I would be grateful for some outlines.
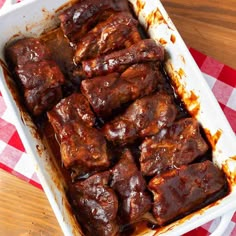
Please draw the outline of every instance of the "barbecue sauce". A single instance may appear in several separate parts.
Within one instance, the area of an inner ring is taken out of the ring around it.
[[[46,44],[50,49],[52,53],[52,58],[56,61],[69,82],[66,84],[64,96],[65,96],[79,90],[80,79],[78,79],[75,83],[72,72],[74,68],[73,57],[73,45],[70,45],[59,28],[54,30],[46,33],[41,38]],[[90,176],[81,176],[75,180],[73,177],[73,172],[66,170],[63,166],[61,162],[60,152],[60,148],[58,142],[51,124],[47,120],[45,115],[39,119],[34,120],[39,128],[40,132],[47,140],[54,157],[59,166],[60,170],[64,177],[67,184],[67,188],[68,190],[73,183],[73,181],[80,180]],[[155,219],[149,217],[149,219],[147,218],[142,219],[138,222],[132,224],[126,225],[122,225],[120,229],[120,235],[123,236],[132,235],[136,235],[144,233],[150,230],[161,230],[161,227],[155,223]],[[191,116],[187,110],[184,104],[179,97],[174,91],[174,89],[170,83],[170,79],[165,72],[164,67],[160,67],[165,78],[166,82],[164,85],[164,89],[170,94],[174,94],[174,99],[178,109],[178,113],[177,120],[180,119]],[[221,192],[214,196],[206,202],[197,207],[195,210],[199,209],[211,202],[224,196],[228,192],[227,185]],[[136,160],[140,159],[139,158],[140,152],[137,147],[141,144],[138,139],[135,144],[129,145],[129,147]],[[212,160],[212,149],[210,148],[205,155],[197,158],[194,162],[196,162],[208,160]],[[103,119],[97,118],[96,126],[99,130],[104,123]],[[117,152],[118,157],[120,150],[115,150],[113,145],[109,143],[108,149],[113,150],[113,152]],[[211,147],[211,146],[203,129],[201,129],[201,133],[208,144]],[[173,220],[177,220],[183,217],[183,215]],[[113,159],[113,166],[117,160]],[[146,181],[149,181],[150,178],[146,177]],[[142,33],[143,37],[146,37],[146,35]],[[191,212],[188,212],[184,215],[187,215]],[[125,108],[128,104],[124,105]],[[68,196],[69,200],[71,198]],[[141,27],[141,31],[143,30]],[[76,86],[72,85],[76,84]],[[114,112],[116,113],[120,111]]]
[[[59,27],[41,36],[41,40],[46,44],[51,51],[52,57],[56,62],[65,76],[67,81],[63,89],[63,98],[75,92],[79,91],[80,84],[82,77],[73,73],[75,66],[73,59],[74,49],[74,45],[69,43],[68,39],[64,37],[63,33]],[[46,139],[60,170],[64,177],[67,184],[66,191],[69,190],[74,181],[79,180],[73,178],[73,171],[66,170],[61,162],[60,149],[57,138],[51,125],[48,121],[45,114],[37,118],[33,117],[34,121],[38,127],[40,135],[45,139]],[[161,230],[161,228],[151,216],[134,223],[127,225],[122,225],[120,228],[120,236],[133,235],[139,235],[146,232],[149,230]],[[191,116],[179,96],[175,92],[171,84],[170,79],[165,72],[164,67],[160,67],[165,78],[164,90],[173,95],[176,104],[178,109],[178,113],[177,120]],[[195,162],[199,162],[207,160],[212,160],[212,143],[214,144],[217,142],[214,137],[213,142],[208,140],[210,134],[206,134],[202,128],[201,133],[206,142],[208,143],[209,149],[206,154],[196,159]],[[220,198],[226,195],[229,191],[226,185],[225,188],[217,194],[213,196],[205,202],[197,207],[195,210],[199,209]],[[138,148],[140,144],[140,140],[138,140],[133,144],[128,146],[137,161],[139,159],[140,151]],[[120,150],[116,150],[112,144],[108,144],[108,150],[113,150],[113,156],[119,156]],[[97,117],[96,128],[100,129],[105,121],[99,117]],[[147,36],[145,32],[141,26],[139,26],[142,38],[146,38]],[[188,212],[172,221],[177,220],[190,213]],[[117,161],[114,157],[111,161],[113,166]],[[80,180],[88,177],[87,175],[78,177]],[[130,104],[125,104],[124,107],[126,107]],[[146,177],[147,182],[150,178]],[[69,193],[68,198],[70,202]],[[194,96],[192,96],[193,100]]]

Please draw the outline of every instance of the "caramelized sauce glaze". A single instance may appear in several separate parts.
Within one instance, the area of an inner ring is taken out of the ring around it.
[[[64,74],[67,78],[71,78],[64,88],[64,97],[76,91],[79,91],[80,77],[75,78],[72,72],[74,68],[73,55],[74,50],[73,45],[69,45],[67,40],[59,28],[57,28],[41,36],[41,40],[45,42],[52,52],[52,57],[58,64]],[[39,118],[33,118],[39,130],[41,137],[46,139],[55,160],[64,178],[66,191],[70,188],[71,182],[71,173],[65,169],[61,163],[60,148],[53,129],[45,115]],[[181,95],[186,91],[181,91],[180,93],[176,93],[174,89],[170,83],[170,79],[165,72],[163,67],[163,73],[166,79],[165,90],[175,95],[175,102],[178,106],[179,114],[177,119],[192,116],[196,117],[199,111],[200,107],[197,96],[192,92],[185,102],[189,104],[196,104],[191,111],[187,111],[186,104],[183,103]],[[155,230],[156,234],[162,230],[162,227],[158,226],[153,219],[144,219],[131,225],[123,225],[120,229],[120,235],[140,235],[150,230]],[[207,129],[201,131],[204,138],[211,147],[207,153],[197,159],[197,161],[212,160],[212,151],[221,135],[221,131],[218,130],[213,136]],[[149,14],[147,21],[147,29],[157,21],[166,23],[165,21],[158,8],[157,9]],[[200,209],[204,206],[208,205],[209,203],[226,195],[230,191],[226,185],[225,189],[202,204],[198,206],[195,210]],[[130,147],[137,161],[141,151],[137,148],[140,144],[138,140],[135,144]],[[140,0],[137,0],[138,14],[145,7],[145,3]],[[96,125],[98,129],[103,125],[103,119],[98,119]],[[148,36],[140,25],[140,31],[144,39]],[[17,101],[21,100],[14,90],[11,91]],[[184,76],[184,71],[179,69],[178,73],[180,77]],[[120,150],[115,150],[111,143],[109,148],[115,152],[120,152]],[[171,35],[171,40],[174,44],[176,39],[174,35]],[[162,44],[166,44],[165,40],[160,40]],[[5,76],[5,77],[9,76],[9,71]],[[183,217],[183,214],[182,216],[174,220],[177,220]],[[20,102],[18,105],[23,107]],[[185,215],[189,214],[191,212],[187,212]],[[191,218],[192,214],[187,217]],[[114,164],[117,160],[113,160]],[[213,203],[208,206],[214,205]],[[8,83],[12,83],[9,80]],[[0,63],[5,65],[3,62]],[[70,203],[69,196],[68,198]],[[147,182],[148,178],[146,178]]]
[[[73,49],[69,49],[69,53],[61,49],[65,46],[63,42],[66,39],[59,39],[63,36],[58,28],[42,36],[42,38],[50,48],[53,52],[53,56],[57,61],[59,65],[64,72],[73,65],[72,53]],[[69,189],[71,184],[71,176],[70,172],[65,169],[62,164],[61,161],[59,145],[56,138],[52,127],[44,116],[41,119],[36,121],[41,133],[47,140],[54,157],[64,177],[67,184],[67,189]],[[120,235],[126,236],[131,235],[141,235],[148,231],[152,230],[158,234],[163,228],[156,224],[154,219],[144,219],[130,225],[125,225],[121,226],[120,231]],[[162,71],[166,78],[165,89],[169,93],[174,94],[175,102],[178,106],[179,114],[177,119],[179,119],[193,115],[188,112],[184,104],[179,96],[175,93],[173,88],[170,83],[170,79],[165,72],[163,67]],[[137,161],[141,151],[137,148],[141,142],[137,141],[134,145],[129,146]],[[212,160],[212,148],[206,154],[198,158],[197,161]],[[212,196],[209,202],[224,196],[228,192],[227,185],[218,196]],[[196,102],[197,96],[192,92],[189,100],[190,104]],[[120,150],[115,150],[111,143],[109,149],[113,150],[113,154],[115,157],[114,152],[120,153]],[[98,119],[96,126],[99,128],[103,123],[102,119]],[[202,131],[203,136],[208,143],[209,134],[205,134],[203,130]],[[206,201],[195,210],[199,209],[208,204]],[[75,90],[79,90],[78,87],[74,87],[68,92],[71,93]],[[213,144],[216,144],[216,136],[215,134]],[[183,215],[175,219],[176,220],[181,219]],[[197,114],[198,108],[196,108],[195,114]],[[184,72],[180,70],[179,73],[183,74]],[[116,164],[116,159],[112,161]],[[68,62],[64,63],[65,58]],[[89,176],[85,176],[86,179]],[[147,181],[150,178],[146,178]],[[58,55],[58,50],[60,52]],[[65,52],[65,56],[63,53]],[[188,212],[186,215],[190,213]]]

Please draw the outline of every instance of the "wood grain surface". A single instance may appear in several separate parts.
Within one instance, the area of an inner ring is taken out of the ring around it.
[[[228,0],[224,1],[216,0],[202,0],[198,1],[176,0],[161,0],[170,17],[174,23],[181,35],[187,45],[196,49],[201,52],[214,58],[223,63],[236,69],[236,0]]]
[[[0,169],[0,236],[5,236],[55,236],[53,235],[59,236],[63,235],[58,223],[45,195],[43,191],[19,179]]]
[[[236,69],[236,0],[228,0],[224,1],[212,0],[191,1],[187,0],[163,0],[162,2],[187,45],[196,49],[205,54],[209,55],[218,60]],[[57,221],[45,196],[44,192],[29,184],[1,170],[0,171],[0,236],[19,236],[38,235],[46,236],[63,235]]]

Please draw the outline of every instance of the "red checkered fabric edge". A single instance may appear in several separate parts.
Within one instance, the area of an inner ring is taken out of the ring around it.
[[[212,58],[205,55],[191,48],[190,47],[190,51],[192,55],[202,72],[206,74],[205,77],[208,83],[220,105],[230,124],[236,134],[236,70],[233,69],[224,64],[220,63]]]

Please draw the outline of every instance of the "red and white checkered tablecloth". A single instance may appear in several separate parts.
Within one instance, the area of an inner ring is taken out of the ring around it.
[[[5,103],[0,90],[0,168],[20,178],[37,187],[42,189],[33,166],[30,156],[27,155],[12,120],[11,115]],[[209,85],[217,99],[231,126],[236,134],[236,70],[233,69],[191,48],[189,50],[197,63]],[[184,236],[207,236],[212,233],[219,223],[220,219],[218,218],[186,234]],[[236,213],[235,213],[224,235],[225,236],[236,236]],[[0,0],[0,9],[3,4],[5,0]],[[21,0],[17,0],[13,2],[18,2]]]

